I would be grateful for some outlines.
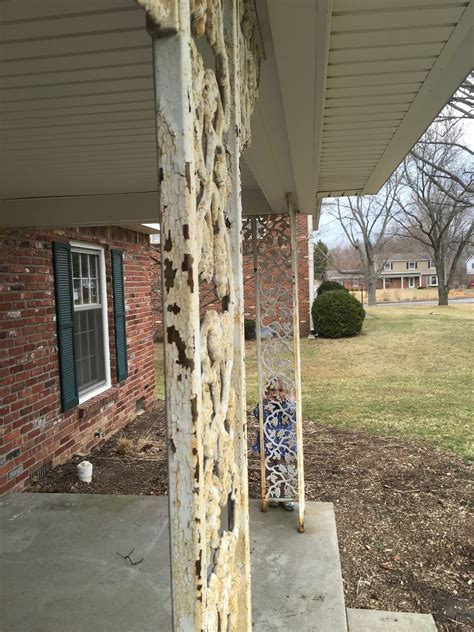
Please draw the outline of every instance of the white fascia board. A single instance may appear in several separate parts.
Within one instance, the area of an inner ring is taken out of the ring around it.
[[[0,227],[37,227],[87,226],[159,223],[159,204],[157,191],[141,193],[52,197],[6,199],[0,201]]]
[[[471,0],[448,41],[444,47],[420,90],[369,179],[360,193],[364,194],[376,194],[396,168],[442,109],[474,66],[474,0]]]
[[[326,71],[330,16],[330,4],[325,0],[318,2],[314,0],[270,0],[267,5],[279,78],[296,188],[297,204],[300,212],[310,214],[315,212],[320,146],[321,142],[320,133],[323,110],[324,94],[323,89]]]

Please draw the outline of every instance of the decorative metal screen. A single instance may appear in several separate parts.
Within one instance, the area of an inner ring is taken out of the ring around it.
[[[295,220],[294,212],[287,215],[269,215],[247,218],[244,227],[244,243],[251,244],[254,258],[256,301],[257,355],[259,391],[258,413],[260,430],[258,440],[261,465],[262,495],[262,507],[265,512],[268,502],[279,502],[299,501],[299,530],[304,531],[304,489],[302,427],[299,352],[299,326],[298,322]]]

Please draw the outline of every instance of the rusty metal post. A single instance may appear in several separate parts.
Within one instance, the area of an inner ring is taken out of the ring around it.
[[[304,532],[305,499],[304,480],[304,457],[302,423],[301,378],[300,338],[299,321],[298,271],[297,231],[296,214],[292,203],[288,199],[288,205],[290,221],[291,239],[292,282],[293,304],[293,343],[294,365],[294,377],[296,401],[296,421],[297,443],[298,448],[297,453],[298,489],[298,529],[300,533]]]
[[[262,347],[262,342],[261,337],[262,329],[260,305],[260,278],[257,247],[257,217],[251,217],[251,236],[253,256],[254,280],[256,300],[255,301],[256,327],[257,362],[258,393],[262,394],[264,390],[263,378],[262,355],[261,351]],[[264,440],[264,414],[262,402],[260,397],[259,406],[259,431],[260,453],[261,487],[261,508],[262,512],[266,512],[267,508],[267,491]]]

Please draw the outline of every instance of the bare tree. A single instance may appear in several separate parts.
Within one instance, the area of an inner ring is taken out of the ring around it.
[[[326,203],[325,208],[327,213],[338,219],[345,234],[350,244],[357,252],[366,284],[368,295],[368,302],[370,306],[376,305],[376,284],[385,261],[383,254],[389,235],[389,231],[397,205],[395,204],[400,181],[400,173],[396,171],[377,195],[337,198]]]
[[[330,253],[330,261],[332,266],[337,270],[341,272],[350,270],[353,271],[357,270],[360,263],[356,250],[349,244],[346,241],[331,248]]]
[[[473,153],[463,141],[462,127],[459,121],[452,123],[452,117],[446,117],[442,115],[427,131],[420,141],[416,144],[404,161],[402,170],[403,176],[403,187],[397,196],[397,202],[402,212],[396,215],[396,219],[402,233],[420,242],[432,256],[437,268],[439,305],[447,305],[449,293],[462,252],[473,237],[474,168]]]
[[[460,119],[464,118],[469,119],[474,119],[474,72],[471,72],[463,81],[449,102],[450,110],[444,110],[438,118],[441,120]]]

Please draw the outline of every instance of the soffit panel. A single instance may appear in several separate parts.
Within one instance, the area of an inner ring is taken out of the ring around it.
[[[467,11],[472,11],[472,2],[452,0],[360,0],[356,4],[351,0],[333,0],[326,74],[327,75],[320,158],[321,169],[317,180],[318,196],[323,196],[376,192],[446,102],[467,73],[472,59],[465,37],[459,37],[459,30],[473,28]],[[459,50],[463,47],[468,60],[455,66],[456,72],[452,73],[454,54],[451,49]],[[440,86],[437,91],[426,90],[440,65],[438,76]],[[338,158],[345,161],[337,171]],[[416,118],[416,123],[409,124],[411,118]]]
[[[73,195],[92,207],[99,223],[98,203],[102,198],[109,221],[112,201],[117,204],[117,218],[123,221],[126,201],[147,201],[143,209],[132,209],[140,220],[157,219],[149,201],[156,200],[157,177],[155,115],[151,39],[146,30],[145,12],[132,0],[24,0],[4,4],[0,18],[0,142],[2,146],[0,185],[1,197],[9,201],[16,198],[17,202],[3,206],[17,210],[18,221],[39,223],[50,205],[45,204],[45,198],[58,199],[51,211],[51,221],[56,222],[60,211],[74,224],[73,214],[77,207]],[[294,184],[278,81],[269,44],[268,63],[261,75],[266,104],[273,103],[273,107],[267,109],[255,141],[257,179],[244,160],[242,166],[242,187],[250,192],[242,198],[253,211],[271,212],[277,205],[280,212],[285,204],[285,192],[294,190]],[[259,183],[263,181],[272,204],[262,196]],[[151,197],[140,197],[143,192],[152,192]],[[123,194],[119,205],[117,194]]]

